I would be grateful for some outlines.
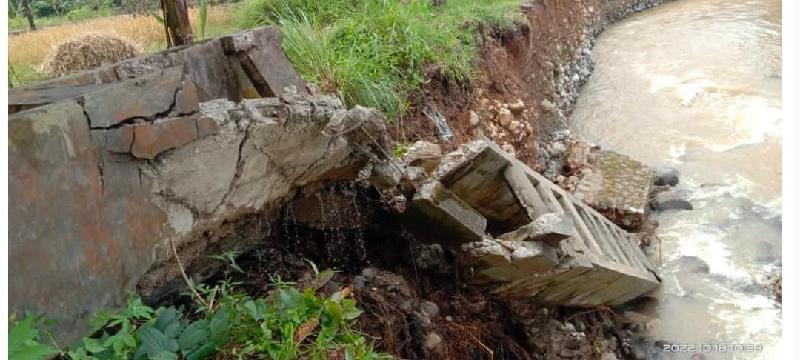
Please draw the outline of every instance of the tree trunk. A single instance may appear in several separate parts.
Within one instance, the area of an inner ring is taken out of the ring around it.
[[[30,3],[30,0],[20,0],[22,1],[22,5],[23,11],[28,20],[30,29],[32,31],[36,31],[36,26],[34,20],[32,11]]]
[[[161,0],[161,4],[167,40],[167,47],[179,46],[193,43],[193,35],[188,14],[187,4],[186,0]]]

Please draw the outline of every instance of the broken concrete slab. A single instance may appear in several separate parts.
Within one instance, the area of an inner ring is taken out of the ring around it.
[[[438,165],[442,155],[440,145],[425,141],[417,141],[408,148],[408,150],[404,156],[404,161],[408,166],[417,167],[422,167],[429,175]]]
[[[483,283],[492,282],[499,284],[496,292],[500,294],[533,298],[543,302],[578,305],[621,304],[654,289],[660,283],[653,268],[630,235],[596,211],[514,158],[507,155],[495,144],[487,141],[477,141],[465,145],[451,154],[446,154],[436,170],[423,186],[434,184],[450,191],[447,195],[473,216],[482,216],[486,219],[488,232],[481,236],[475,228],[471,235],[479,239],[458,247],[465,265],[471,266],[474,281]],[[509,228],[509,221],[501,222],[497,215],[509,210],[507,219],[535,217],[535,221],[512,225],[511,231],[497,231]],[[459,212],[450,212],[449,223],[463,225],[464,220]],[[481,193],[479,187],[498,189],[493,200]],[[455,226],[438,228],[455,234]],[[496,201],[507,196],[511,201]],[[501,211],[494,206],[506,206]]]
[[[633,229],[642,225],[648,206],[648,199],[654,175],[653,170],[644,164],[624,155],[609,151],[600,151],[597,161],[591,172],[580,180],[575,191],[575,196],[582,200],[617,224],[628,229]]]
[[[83,95],[83,105],[90,124],[92,128],[107,128],[132,119],[154,119],[157,115],[168,113],[175,104],[175,97],[182,80],[182,69],[178,67],[173,67],[157,73],[149,74],[140,78],[107,86],[99,90]]]
[[[505,282],[512,282],[526,277],[533,273],[545,272],[558,265],[558,256],[555,249],[547,244],[523,241],[505,241],[486,238],[480,241],[463,244],[460,248],[460,260],[463,265],[475,267],[477,271],[471,281],[478,283]]]
[[[530,220],[537,220],[546,214],[550,212],[544,202],[523,170],[518,166],[507,166],[504,172],[504,176],[507,183],[514,194],[517,200],[525,210]]]
[[[281,46],[281,34],[276,27],[261,27],[225,37],[206,40],[106,66],[61,78],[49,80],[23,87],[11,89],[9,96],[9,114],[61,101],[75,99],[89,92],[106,88],[108,84],[145,77],[175,67],[183,69],[184,77],[193,81],[197,99],[202,102],[218,99],[240,100],[246,98],[280,95],[285,87],[292,87],[302,94],[306,94],[305,84],[286,57]],[[226,53],[223,43],[234,37],[250,38],[249,47],[240,46],[238,50]],[[180,114],[186,114],[180,106],[176,105]],[[132,102],[136,97],[128,97]]]
[[[282,50],[282,34],[279,29],[272,27],[263,28],[257,33],[250,31],[244,31],[231,35],[222,37],[221,40],[226,54],[237,56],[242,68],[249,78],[261,97],[271,97],[283,93],[285,88],[291,87],[302,93],[306,93],[304,81],[293,71],[282,71],[293,67]]]
[[[463,146],[451,153],[444,156],[431,178],[440,179],[441,183],[461,199],[496,224],[496,227],[509,230],[528,223],[530,220],[525,209],[519,202],[504,177],[504,170],[510,163],[510,159],[507,154],[500,149],[488,146],[489,142],[474,142]]]
[[[486,229],[486,218],[440,183],[436,182],[430,182],[421,187],[413,197],[410,210],[408,216],[419,226],[425,226],[440,233],[447,234],[441,238],[441,242],[448,245],[479,241],[484,238]]]
[[[498,239],[509,241],[540,241],[555,246],[561,241],[575,235],[575,225],[571,218],[563,214],[550,212],[542,215],[534,221],[511,232],[499,235]]]

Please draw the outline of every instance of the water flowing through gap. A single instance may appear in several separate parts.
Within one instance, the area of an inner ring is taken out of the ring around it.
[[[583,89],[570,122],[575,132],[607,149],[627,154],[654,166],[672,166],[680,172],[680,188],[690,192],[694,211],[665,211],[656,215],[662,246],[662,285],[655,295],[659,300],[649,310],[661,320],[644,335],[678,344],[761,344],[763,352],[705,353],[706,359],[772,359],[778,357],[781,332],[781,307],[762,287],[781,266],[781,6],[780,0],[678,0],[631,17],[607,29],[599,38],[592,54],[596,69]],[[694,256],[708,265],[708,272],[689,269]],[[674,358],[690,358],[692,352]]]

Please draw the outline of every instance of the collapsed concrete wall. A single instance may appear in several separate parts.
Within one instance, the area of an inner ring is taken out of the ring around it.
[[[228,76],[232,65],[240,64],[243,74],[235,80],[258,90],[254,96],[266,96],[280,88],[297,89],[299,79],[289,63],[274,60],[285,55],[275,48],[275,29],[264,28],[122,63],[13,92],[9,129],[10,311],[34,311],[56,321],[56,335],[67,344],[82,335],[87,320],[96,310],[120,306],[131,289],[146,297],[156,298],[175,290],[180,274],[172,249],[174,244],[186,269],[197,269],[211,249],[234,248],[245,251],[249,245],[246,236],[231,236],[231,224],[249,216],[269,216],[301,187],[321,182],[353,179],[367,162],[384,156],[375,147],[388,147],[384,117],[375,110],[358,107],[346,111],[337,98],[286,91],[281,96],[242,100],[244,86],[220,87],[217,81]],[[136,74],[123,76],[103,78],[108,74]]]
[[[495,292],[504,296],[533,298],[545,303],[575,305],[619,305],[648,292],[660,284],[655,268],[640,249],[635,238],[589,206],[552,183],[491,142],[476,141],[462,146],[457,150],[444,156],[436,169],[422,181],[410,204],[407,214],[409,222],[422,227],[428,232],[436,232],[440,242],[457,249],[472,281],[497,284]]]
[[[293,69],[281,46],[282,36],[279,29],[272,27],[262,27],[185,46],[177,47],[142,57],[124,61],[108,66],[38,83],[11,91],[9,95],[9,114],[63,100],[78,98],[84,94],[103,89],[109,84],[141,77],[175,67],[181,67],[192,84],[194,92],[200,102],[216,99],[226,99],[238,101],[244,98],[272,97],[281,93],[285,87],[293,87],[300,93],[306,93],[305,84]],[[114,100],[141,101],[160,99],[167,102],[168,97],[162,97],[160,93],[150,98],[138,98],[146,93],[135,92]]]

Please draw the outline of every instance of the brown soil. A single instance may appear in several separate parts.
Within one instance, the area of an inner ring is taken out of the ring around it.
[[[444,77],[435,69],[428,70],[422,93],[412,100],[412,105],[406,115],[393,126],[392,133],[396,140],[405,144],[418,140],[437,142],[447,151],[476,138],[486,137],[500,144],[508,143],[512,145],[518,158],[534,169],[540,170],[546,165],[538,156],[538,144],[547,140],[548,134],[564,125],[577,97],[577,93],[592,68],[588,51],[596,35],[608,24],[633,12],[634,6],[650,7],[662,0],[548,0],[521,6],[521,10],[526,14],[526,23],[508,29],[486,28],[480,30],[480,56],[478,62],[478,76],[469,84],[458,84]],[[525,105],[525,112],[514,116],[530,131],[512,131],[497,124],[497,110],[505,104],[510,104],[520,99]],[[440,140],[436,126],[421,111],[426,104],[433,104],[446,119],[455,136],[449,141]],[[469,124],[470,111],[475,111],[482,118],[480,124],[474,127]],[[544,105],[545,101],[555,105],[549,108]]]
[[[359,307],[364,311],[358,322],[359,329],[375,344],[377,350],[405,359],[598,359],[607,352],[621,358],[628,352],[629,334],[624,331],[611,310],[606,308],[574,308],[542,305],[519,299],[500,298],[491,294],[492,289],[463,282],[454,252],[431,244],[425,234],[411,233],[399,223],[387,220],[393,218],[372,189],[338,183],[331,188],[357,189],[356,201],[368,218],[363,219],[364,226],[347,229],[327,229],[311,228],[297,222],[285,207],[277,222],[270,225],[275,230],[260,242],[257,250],[243,255],[237,261],[244,270],[242,277],[235,279],[245,291],[255,296],[266,295],[276,278],[303,283],[311,280],[313,272],[308,260],[320,269],[335,268],[337,275],[320,290],[327,295],[351,284]]]

